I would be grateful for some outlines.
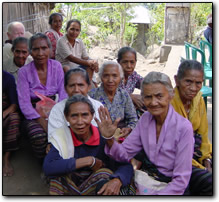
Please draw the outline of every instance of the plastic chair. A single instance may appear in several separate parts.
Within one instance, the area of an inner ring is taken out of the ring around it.
[[[207,98],[208,96],[212,97],[212,88],[207,86],[202,86],[201,90],[200,91],[202,92],[202,96],[204,99],[205,104],[206,108],[207,111]]]
[[[197,54],[200,54],[201,58],[201,61],[200,61],[204,68],[204,85],[206,85],[206,79],[209,79],[210,83],[209,81],[211,88],[212,86],[212,67],[211,69],[209,65],[206,65],[205,53],[200,49],[193,45],[187,42],[183,42],[185,43],[186,59],[190,59],[197,60]]]
[[[202,39],[199,43],[200,48],[204,53],[206,57],[207,53],[206,55],[207,51],[208,51],[208,59],[206,58],[205,64],[206,68],[208,68],[212,70],[212,44],[211,44],[208,42],[203,40]]]

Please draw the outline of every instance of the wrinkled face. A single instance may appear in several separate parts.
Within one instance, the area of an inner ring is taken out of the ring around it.
[[[168,110],[168,108],[171,98],[167,89],[163,84],[159,83],[155,83],[151,84],[143,85],[142,94],[143,99],[144,103],[147,108],[148,111],[154,116],[166,117]]]
[[[48,60],[50,56],[50,49],[47,43],[46,39],[41,38],[37,38],[39,39],[34,40],[32,45],[31,56],[32,56],[35,63],[36,64],[41,65],[47,63]]]
[[[85,96],[87,96],[89,86],[88,85],[85,80],[80,74],[74,73],[72,75],[71,73],[70,79],[69,77],[68,83],[65,87],[65,89],[69,97],[70,97],[76,94],[81,94]]]
[[[175,77],[176,86],[178,87],[179,92],[181,99],[186,101],[190,101],[195,97],[202,87],[203,77],[203,72],[202,72],[198,70],[187,70],[185,73],[184,77],[181,79],[180,80]]]
[[[72,39],[75,39],[79,36],[81,27],[80,26],[77,22],[72,22],[67,31],[67,36]]]
[[[27,44],[23,43],[18,43],[15,48],[13,52],[14,56],[14,60],[15,64],[19,67],[22,67],[24,65],[27,58],[29,54],[29,53],[28,49]]]
[[[120,73],[118,67],[114,65],[107,65],[104,69],[101,79],[103,83],[104,90],[108,91],[109,92],[115,92],[119,85],[121,80],[120,75]]]
[[[7,32],[8,38],[9,40],[13,40],[18,37],[24,37],[25,31],[23,26],[19,24],[15,25],[12,27],[10,34],[9,32]]]
[[[69,111],[67,117],[66,115],[66,120],[69,122],[70,126],[74,133],[78,136],[88,135],[90,131],[90,127],[93,116],[90,111],[90,109],[87,103],[78,102],[70,105]]]
[[[122,59],[119,61],[121,62],[119,62],[123,69],[125,76],[127,77],[132,74],[134,70],[136,65],[136,61],[135,54],[134,54],[131,52],[127,52],[122,55]]]
[[[57,15],[56,15],[52,17],[52,21],[51,28],[55,30],[57,32],[59,32],[61,30],[62,26],[62,20],[61,16]]]

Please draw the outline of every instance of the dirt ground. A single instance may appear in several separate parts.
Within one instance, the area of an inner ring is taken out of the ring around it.
[[[20,150],[14,152],[11,157],[11,161],[14,168],[14,176],[10,177],[2,177],[2,196],[21,195],[48,195],[48,185],[43,177],[42,169],[42,165],[33,155],[30,146],[26,140],[23,140]],[[162,67],[162,72],[166,73],[172,78],[175,73],[179,63],[180,57],[184,47],[176,46],[172,48],[172,49],[165,67]],[[212,143],[212,98],[208,98],[208,104],[207,108],[209,127],[209,138]],[[137,71],[144,72],[143,69],[136,69]],[[151,67],[151,72],[153,69]]]

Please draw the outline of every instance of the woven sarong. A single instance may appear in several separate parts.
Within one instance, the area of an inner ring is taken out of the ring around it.
[[[18,112],[13,112],[15,113],[11,113],[4,119],[3,120],[3,151],[6,152],[17,150],[19,148],[18,143],[18,139],[20,136],[20,132],[19,128],[21,120],[20,121],[20,116]],[[9,102],[6,95],[3,92],[2,104],[3,110],[7,109],[9,106]]]
[[[28,139],[30,143],[35,156],[38,158],[44,158],[46,154],[46,149],[48,142],[47,138],[47,134],[39,123],[35,120],[24,120],[23,126],[24,124],[26,132]]]
[[[50,185],[49,194],[52,195],[96,195],[96,190],[97,186],[103,182],[108,182],[109,178],[112,173],[111,169],[106,168],[102,168],[93,173],[89,171],[74,172],[70,174],[63,176],[58,177],[50,180]],[[135,195],[135,189],[133,186],[129,185],[130,186],[122,187],[120,191],[120,195]]]

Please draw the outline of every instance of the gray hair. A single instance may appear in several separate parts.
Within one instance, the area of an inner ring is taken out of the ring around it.
[[[10,23],[9,23],[7,27],[7,32],[10,33],[11,33],[13,27],[17,26],[15,25],[19,25],[23,26],[24,30],[25,33],[25,28],[23,24],[21,22],[15,21]]]
[[[168,91],[170,96],[172,97],[174,95],[174,91],[172,86],[170,78],[165,74],[164,73],[152,71],[153,72],[148,73],[144,78],[141,85],[141,95],[143,95],[143,86],[146,85],[150,84],[159,83],[165,86]]]
[[[65,116],[68,116],[69,112],[69,111],[71,104],[77,103],[79,102],[88,104],[88,105],[90,109],[91,114],[93,115],[95,112],[95,111],[91,102],[86,96],[79,94],[75,94],[77,95],[74,95],[67,100],[65,105],[64,112]]]
[[[195,60],[184,60],[179,66],[177,73],[177,75],[176,75],[179,80],[183,79],[185,75],[185,72],[189,70],[196,70],[202,72],[204,76],[204,70],[203,65],[199,62]]]
[[[50,40],[47,35],[46,35],[42,33],[37,33],[33,35],[29,40],[29,51],[31,54],[33,42],[38,39],[45,39],[49,48],[50,48],[50,52],[52,50],[52,46]]]
[[[99,73],[99,77],[102,78],[103,73],[106,66],[111,65],[118,67],[119,73],[120,73],[120,77],[121,79],[124,78],[124,73],[122,68],[120,64],[114,61],[107,61],[103,63],[100,68]]]

